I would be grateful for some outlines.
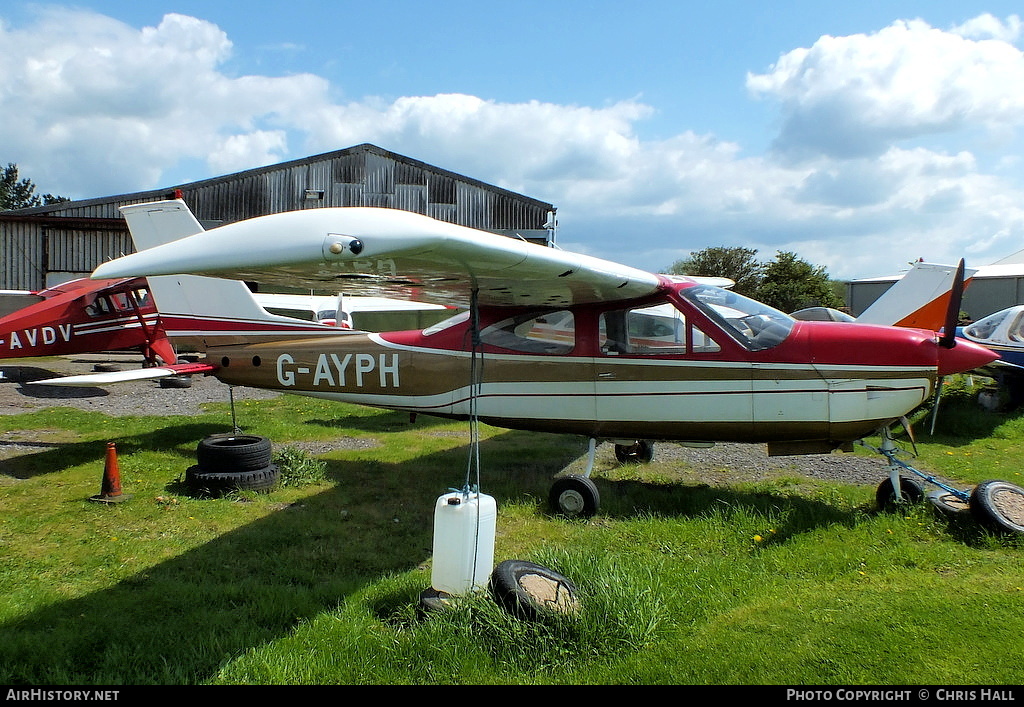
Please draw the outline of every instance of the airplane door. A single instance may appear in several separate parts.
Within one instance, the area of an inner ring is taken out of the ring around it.
[[[751,368],[748,362],[727,359],[719,343],[692,322],[669,302],[652,306],[602,312],[599,329],[600,355],[595,361],[595,398],[597,415],[603,436],[620,436],[638,439],[749,439],[753,417],[751,398]]]
[[[754,428],[773,428],[773,436],[784,434],[787,426],[792,427],[794,440],[807,436],[812,429],[815,436],[827,433],[830,416],[830,392],[820,375],[804,366],[756,363],[752,365],[753,414]]]

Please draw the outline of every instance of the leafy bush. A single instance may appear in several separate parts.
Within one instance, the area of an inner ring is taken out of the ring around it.
[[[303,450],[290,446],[286,446],[274,451],[272,461],[280,470],[280,486],[299,487],[318,484],[326,481],[326,475],[327,463],[323,460],[315,458]]]

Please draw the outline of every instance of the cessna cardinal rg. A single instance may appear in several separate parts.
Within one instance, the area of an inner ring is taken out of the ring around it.
[[[140,252],[100,265],[93,278],[199,274],[243,280],[421,298],[468,307],[466,312],[424,330],[383,333],[354,333],[208,347],[204,370],[229,383],[450,418],[470,418],[505,428],[579,434],[615,442],[621,458],[641,454],[651,440],[686,442],[742,441],[767,443],[772,454],[820,453],[842,447],[884,428],[929,398],[941,376],[975,369],[996,358],[986,348],[921,329],[798,320],[733,292],[689,279],[660,276],[617,264],[451,224],[406,211],[363,207],[327,208],[275,214],[229,224],[195,235],[177,226],[193,218],[182,200],[128,206],[122,209]],[[171,334],[177,321],[201,316],[207,301],[177,299],[167,305],[191,310],[165,320]],[[117,374],[81,377],[83,385],[110,382]],[[184,238],[146,249],[144,243]],[[170,365],[161,369],[168,376],[180,371]]]

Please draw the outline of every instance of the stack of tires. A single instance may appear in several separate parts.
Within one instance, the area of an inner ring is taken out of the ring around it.
[[[196,495],[219,496],[236,491],[266,491],[277,485],[280,475],[279,468],[271,463],[271,443],[269,439],[261,436],[241,434],[220,434],[210,436],[200,441],[197,447],[197,464],[188,468],[185,477],[186,486]]]

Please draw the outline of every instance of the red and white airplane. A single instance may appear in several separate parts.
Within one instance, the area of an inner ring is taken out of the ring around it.
[[[144,278],[131,278],[104,280],[81,278],[33,293],[35,301],[0,319],[0,359],[6,359],[105,351],[135,350],[141,352],[148,363],[175,363],[174,350],[164,332]]]
[[[177,362],[176,350],[204,351],[207,346],[258,338],[264,340],[330,333],[352,328],[352,314],[428,312],[445,307],[376,298],[338,298],[272,294],[252,295],[243,283],[213,278],[192,278],[182,284],[181,278],[78,279],[40,291],[18,293],[26,303],[0,319],[0,360],[119,351],[141,352],[146,367]],[[153,288],[167,297],[207,298],[210,303],[202,314],[175,318],[170,322],[173,342],[164,324],[164,317],[154,304]],[[174,292],[185,286],[190,292]]]
[[[208,372],[224,382],[416,413],[479,421],[504,428],[576,434],[591,438],[591,466],[595,440],[614,440],[620,459],[647,458],[652,440],[691,443],[734,441],[767,443],[771,454],[824,453],[886,429],[931,396],[941,376],[975,369],[996,358],[988,349],[928,330],[850,323],[801,321],[731,291],[688,278],[660,276],[606,261],[495,235],[399,210],[364,207],[329,208],[272,214],[204,231],[181,200],[172,200],[122,208],[140,252],[100,265],[93,278],[169,276],[180,285],[194,274],[320,289],[329,287],[462,305],[468,310],[428,329],[385,333],[343,332],[268,342],[247,339],[208,346],[205,362],[188,372]],[[154,293],[169,336],[199,323],[212,303],[183,286]],[[593,513],[599,500],[588,474],[559,479],[552,491],[552,502],[565,513]],[[122,373],[51,380],[60,385],[99,385],[126,378]],[[179,366],[149,368],[145,377],[179,374]],[[890,483],[901,498],[895,471]]]

